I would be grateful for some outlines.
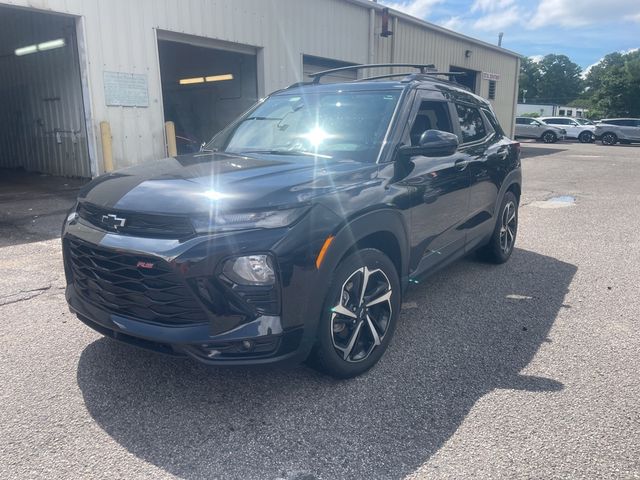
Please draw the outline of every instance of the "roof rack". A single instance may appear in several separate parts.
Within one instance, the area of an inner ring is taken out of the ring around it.
[[[441,76],[454,77],[454,81],[456,76],[463,76],[467,74],[464,72],[435,72],[425,73],[404,72],[400,73],[394,73],[362,78],[352,81],[357,82],[397,77],[406,77],[402,80],[404,81],[421,80],[427,78],[435,76]]]
[[[428,69],[435,69],[435,64],[413,64],[391,63],[387,63],[383,64],[365,64],[348,66],[330,69],[307,75],[313,78],[313,84],[318,84],[323,76],[325,76],[337,72],[366,69],[375,68],[402,67],[414,68],[419,70],[421,74],[426,74]]]

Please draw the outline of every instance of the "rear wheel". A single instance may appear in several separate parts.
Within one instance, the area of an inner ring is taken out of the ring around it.
[[[544,132],[541,138],[544,143],[553,143],[557,142],[558,138],[556,134],[555,133],[551,131],[546,131],[548,132]]]
[[[492,263],[500,264],[506,262],[510,257],[513,251],[517,234],[518,222],[518,201],[513,192],[509,191],[505,195],[502,202],[494,231],[488,244],[477,252],[481,258]]]
[[[617,137],[614,133],[608,132],[604,134],[603,134],[601,138],[601,143],[604,145],[610,146],[614,145],[618,142],[618,138]]]
[[[588,131],[584,131],[580,133],[578,138],[581,143],[588,143],[592,142],[593,138],[593,136],[591,132]]]
[[[375,365],[384,353],[390,341],[394,331],[401,304],[400,284],[396,270],[390,259],[377,249],[363,249],[344,258],[338,266],[326,299],[319,325],[318,338],[309,360],[311,365],[321,371],[338,378],[349,378],[362,374]]]

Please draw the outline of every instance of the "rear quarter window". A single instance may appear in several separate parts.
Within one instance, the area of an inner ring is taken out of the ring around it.
[[[460,127],[462,134],[462,143],[469,143],[481,140],[487,136],[487,130],[482,117],[478,108],[460,104],[456,104],[456,110],[458,115]]]

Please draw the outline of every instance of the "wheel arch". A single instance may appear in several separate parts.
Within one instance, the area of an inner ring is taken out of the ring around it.
[[[390,258],[397,270],[403,289],[406,285],[408,276],[409,252],[409,232],[403,215],[400,211],[390,208],[373,211],[361,215],[349,221],[338,230],[324,260],[321,268],[333,271],[344,258],[357,250],[365,248],[374,248],[381,251]]]

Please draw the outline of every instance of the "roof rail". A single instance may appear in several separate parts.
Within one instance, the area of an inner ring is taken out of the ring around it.
[[[404,67],[419,69],[420,73],[428,73],[426,69],[435,69],[435,64],[413,64],[391,63],[386,63],[384,64],[364,64],[341,67],[322,71],[307,75],[313,78],[313,84],[319,84],[321,77],[337,72],[355,70],[375,68]]]

